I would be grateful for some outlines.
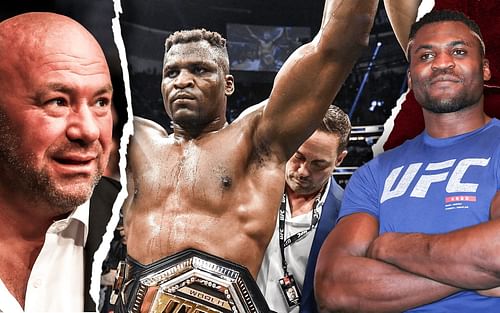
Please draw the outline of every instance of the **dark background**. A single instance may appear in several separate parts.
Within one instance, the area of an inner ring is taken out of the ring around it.
[[[161,73],[161,64],[163,57],[164,40],[171,32],[182,29],[203,28],[219,32],[226,38],[227,24],[238,24],[261,25],[275,27],[310,27],[312,37],[316,34],[320,25],[323,7],[323,1],[304,1],[252,0],[248,1],[218,0],[174,0],[170,1],[150,0],[128,0],[123,2],[124,13],[121,19],[123,35],[127,50],[132,92],[134,114],[157,121],[170,131],[169,119],[164,112],[160,91]],[[354,125],[371,125],[384,123],[402,90],[406,89],[405,81],[406,63],[404,56],[394,36],[381,2],[370,40],[370,47],[366,49],[338,96],[335,103],[348,113],[352,111],[351,118]],[[271,90],[275,72],[247,71],[232,71],[236,81],[236,92],[229,98],[227,115],[229,122],[237,117],[242,110],[267,98]],[[382,44],[354,109],[353,105],[378,41]]]
[[[124,41],[127,50],[134,115],[143,117],[156,121],[170,132],[170,121],[165,112],[160,91],[161,75],[165,38],[174,31],[183,29],[204,28],[221,33],[224,37],[229,39],[228,46],[233,44],[228,37],[228,25],[237,24],[255,25],[252,28],[267,26],[270,30],[285,27],[304,27],[309,29],[311,37],[317,33],[321,22],[324,1],[314,1],[292,0],[288,1],[268,0],[173,0],[169,1],[151,0],[128,0],[123,2],[124,13],[121,20]],[[384,124],[401,93],[406,91],[406,74],[407,64],[403,53],[396,40],[381,1],[371,34],[369,47],[365,50],[340,91],[334,103],[348,113],[354,126],[376,126],[357,128],[351,139],[348,156],[340,168],[335,173],[337,179],[343,186],[354,170],[373,157],[371,147],[381,135],[383,129],[380,125]],[[236,91],[228,100],[227,118],[229,122],[235,119],[244,109],[265,99],[269,96],[276,73],[272,71],[244,71],[232,70],[236,83]],[[374,59],[373,56],[379,42],[381,44]],[[238,57],[230,54],[230,63]]]
[[[203,28],[218,32],[227,38],[228,24],[246,24],[257,30],[261,27],[272,29],[299,27],[309,28],[311,37],[316,34],[320,25],[324,1],[281,0],[123,0],[121,4],[123,11],[120,21],[127,54],[128,69],[130,74],[133,114],[156,121],[171,132],[169,119],[164,110],[160,91],[161,73],[165,39],[171,32],[182,29]],[[353,126],[360,126],[353,135],[348,149],[350,153],[337,173],[337,178],[343,185],[355,168],[372,158],[371,145],[379,138],[384,123],[402,92],[406,91],[406,61],[393,33],[381,1],[371,34],[369,47],[364,51],[338,95],[334,103],[350,115]],[[126,109],[122,76],[117,50],[114,43],[111,23],[114,13],[112,0],[59,0],[47,1],[31,1],[1,2],[0,7],[0,16],[2,20],[15,14],[30,11],[52,11],[73,17],[91,31],[103,47],[112,73],[115,92],[115,104],[123,122],[126,118]],[[236,91],[228,100],[227,119],[231,122],[246,108],[269,97],[276,71],[250,71],[232,70],[236,83]],[[230,54],[231,63],[236,56]],[[377,43],[381,44],[377,51]]]

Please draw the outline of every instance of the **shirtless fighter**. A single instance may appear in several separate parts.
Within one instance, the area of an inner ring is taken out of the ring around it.
[[[128,262],[134,269],[132,275],[128,269],[124,285],[132,286],[135,273],[160,265],[163,259],[189,248],[200,250],[244,266],[256,277],[267,245],[273,234],[277,214],[284,188],[284,172],[286,162],[301,144],[317,127],[368,40],[378,1],[374,0],[326,0],[321,29],[312,42],[299,47],[278,72],[268,104],[228,125],[225,116],[227,97],[234,92],[234,78],[229,73],[229,63],[224,40],[219,34],[203,30],[176,32],[166,40],[161,90],[166,111],[173,121],[174,133],[168,136],[165,130],[151,121],[135,118],[135,133],[128,147],[128,198],[125,204],[125,227],[129,257]],[[140,289],[139,296],[122,291],[126,307],[134,301],[145,310],[151,293],[149,288],[145,299],[140,299],[144,290]]]

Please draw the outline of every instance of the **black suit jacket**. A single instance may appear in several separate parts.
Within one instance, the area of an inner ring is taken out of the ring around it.
[[[119,182],[113,179],[103,176],[95,188],[90,201],[89,224],[89,230],[84,250],[84,288],[85,292],[84,297],[84,310],[87,312],[96,312],[97,308],[89,293],[90,289],[90,283],[92,271],[93,256],[102,241],[102,237],[106,231],[106,227],[111,217],[113,204],[121,187]]]

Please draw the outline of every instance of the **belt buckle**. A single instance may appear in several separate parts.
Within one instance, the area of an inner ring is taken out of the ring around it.
[[[155,265],[155,271],[150,267],[142,277],[136,277],[137,286],[134,290],[135,297],[128,305],[130,312],[139,312],[144,309],[151,313],[175,313],[179,312],[190,313],[266,313],[270,312],[265,300],[248,270],[241,266],[223,259],[193,249],[189,249],[175,255],[161,263]]]

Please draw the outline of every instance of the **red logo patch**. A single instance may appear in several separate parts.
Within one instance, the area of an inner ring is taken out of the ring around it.
[[[445,203],[456,202],[476,202],[477,200],[476,196],[462,195],[458,195],[460,196],[454,196],[446,197],[445,199]]]

